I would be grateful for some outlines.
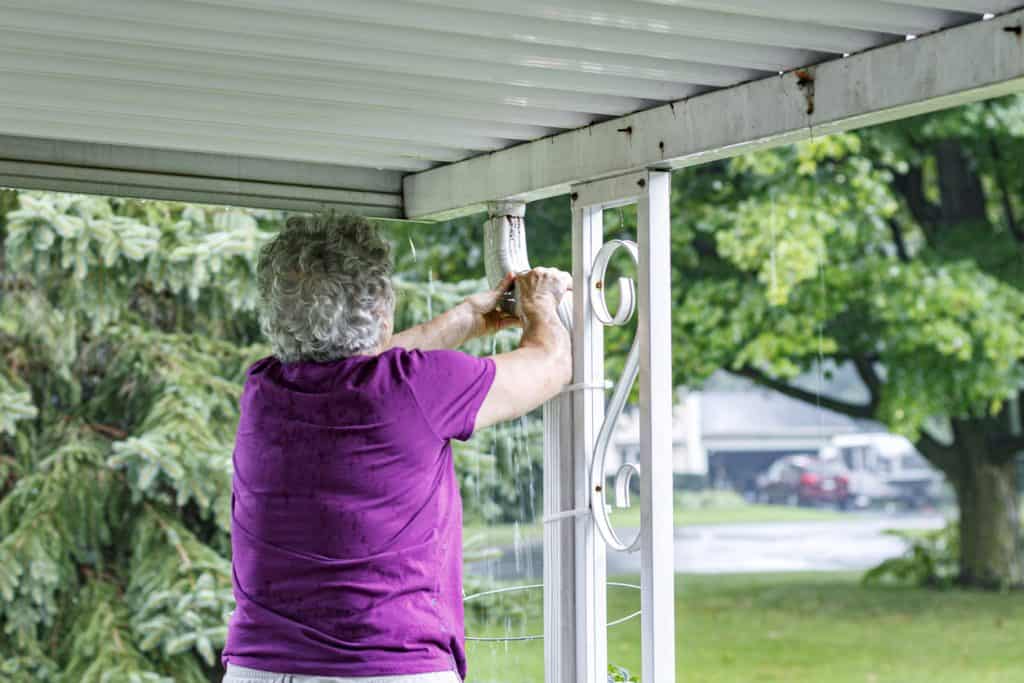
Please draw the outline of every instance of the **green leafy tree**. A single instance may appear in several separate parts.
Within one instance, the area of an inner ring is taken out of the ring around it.
[[[721,368],[802,400],[859,418],[878,420],[913,439],[921,452],[953,483],[959,506],[959,583],[995,587],[1022,583],[1016,457],[1024,448],[1020,430],[1024,382],[1024,98],[1011,96],[853,133],[842,134],[678,171],[673,178],[673,368],[676,384],[697,386]],[[535,265],[570,266],[569,205],[563,196],[530,204],[527,214],[531,259]],[[464,276],[480,271],[481,216],[440,225],[447,246],[470,251],[423,256],[433,267]],[[854,368],[868,400],[821,394],[831,367]],[[619,327],[608,332],[609,369],[614,375],[633,330]],[[635,212],[606,211],[606,237],[635,233]],[[804,381],[820,372],[823,382]]]
[[[910,437],[927,459],[947,476],[956,491],[960,515],[959,582],[982,586],[1018,585],[1023,581],[1015,457],[1024,445],[1019,435],[1019,412],[1024,389],[1024,99],[1012,98],[965,107],[853,134],[831,136],[681,172],[675,177],[673,199],[674,370],[678,383],[698,383],[721,367],[784,393],[859,418],[877,419]],[[818,393],[793,381],[800,375],[842,365],[856,369],[868,399],[860,403]]]
[[[229,528],[231,456],[245,369],[270,351],[262,342],[254,309],[257,296],[255,270],[258,249],[281,226],[281,213],[68,195],[0,191],[0,237],[4,242],[0,272],[0,623],[0,674],[4,680],[86,682],[220,680],[219,656],[232,603]],[[520,482],[540,474],[534,437],[515,424],[459,446],[457,458],[469,519],[506,520],[540,508]],[[480,280],[444,284],[419,277],[414,262],[398,279],[398,327],[420,321],[480,287]],[[514,343],[515,333],[503,333],[494,349]],[[473,350],[483,352],[490,347],[479,341]]]

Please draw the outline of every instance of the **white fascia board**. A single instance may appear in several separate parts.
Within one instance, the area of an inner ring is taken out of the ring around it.
[[[1024,89],[1024,40],[1018,27],[1024,24],[1024,9],[987,21],[976,22],[803,69],[706,94],[406,176],[404,183],[405,210],[410,219],[439,219],[481,211],[485,202],[505,199],[532,200],[567,192],[572,184],[647,168],[671,170],[822,135],[864,127]]]
[[[20,188],[219,204],[247,207],[307,211],[328,207],[380,218],[401,218],[401,172],[229,155],[209,154],[72,141],[0,135],[0,186]]]

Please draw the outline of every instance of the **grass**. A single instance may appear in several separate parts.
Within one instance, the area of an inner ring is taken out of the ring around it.
[[[922,589],[860,586],[858,573],[802,573],[753,575],[677,576],[676,624],[677,676],[680,683],[996,683],[1024,681],[1024,650],[1018,640],[1024,623],[1024,593],[998,594],[962,591],[937,592]],[[501,644],[469,643],[470,683],[541,683],[543,679],[543,645],[541,641]],[[638,619],[609,629],[609,661],[639,673],[640,648]],[[527,617],[506,625],[511,633],[540,632],[539,591],[516,598],[532,604]],[[608,601],[610,619],[638,609],[638,594],[628,589],[610,588]],[[482,623],[467,612],[467,634],[505,634],[506,623]],[[637,576],[618,579],[635,584]]]
[[[676,495],[673,518],[675,526],[804,521],[819,521],[841,519],[845,515],[834,510],[778,505],[752,504],[733,494],[715,494]],[[625,510],[613,510],[611,517],[614,526],[625,528],[639,527],[640,512],[638,498],[634,498],[632,507]]]
[[[721,492],[703,493],[677,493],[675,497],[674,526],[803,521],[817,521],[841,519],[843,514],[832,510],[776,505],[750,504],[736,494]],[[467,548],[496,547],[508,547],[514,545],[516,530],[513,524],[484,525],[480,524],[467,524],[464,528],[464,538]],[[611,516],[612,522],[617,528],[638,528],[640,514],[638,496],[633,496],[631,508],[624,510],[613,509]],[[540,540],[544,531],[539,519],[536,523],[519,526],[518,533],[522,541]]]

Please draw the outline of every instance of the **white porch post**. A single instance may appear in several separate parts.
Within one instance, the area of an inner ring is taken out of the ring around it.
[[[640,355],[641,528],[642,682],[670,683],[675,680],[675,649],[674,596],[672,424],[670,233],[670,172],[648,172],[644,191],[638,201],[639,303],[638,328]]]
[[[572,187],[574,308],[573,329],[573,391],[546,407],[545,514],[560,516],[549,520],[545,535],[547,683],[604,683],[607,676],[606,546],[628,548],[612,531],[595,523],[595,506],[604,501],[603,467],[591,476],[597,438],[605,418],[603,325],[594,308],[595,297],[603,296],[603,283],[590,281],[603,240],[603,210],[625,204],[638,203],[639,318],[638,339],[641,425],[641,532],[638,545],[641,555],[642,680],[669,683],[675,681],[674,626],[672,412],[669,208],[670,176],[668,172],[644,171]],[[565,551],[554,544],[574,542],[574,566],[567,568]],[[619,380],[627,390],[632,375]],[[615,324],[605,311],[604,324]]]
[[[588,683],[605,683],[607,675],[607,656],[606,563],[605,544],[597,534],[592,518],[587,514],[575,517],[576,668],[576,681]],[[573,340],[573,383],[592,386],[603,384],[604,378],[603,327],[593,314],[588,284],[595,256],[603,244],[603,206],[574,205],[572,240],[574,295]],[[588,509],[590,502],[590,469],[596,435],[604,418],[604,396],[601,391],[583,390],[572,393],[573,417],[574,507],[578,510]]]
[[[545,683],[571,683],[578,680],[575,653],[577,634],[576,616],[577,612],[574,542],[576,526],[568,519],[563,518],[544,523],[543,550],[543,574]],[[575,470],[573,459],[572,398],[570,394],[563,394],[547,402],[543,407],[544,435],[543,469],[544,475],[543,506],[545,518],[576,507]]]

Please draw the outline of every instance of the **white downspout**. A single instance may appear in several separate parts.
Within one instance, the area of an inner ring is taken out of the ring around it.
[[[491,288],[497,286],[509,271],[516,274],[531,270],[527,253],[525,225],[525,203],[516,201],[491,202],[488,206],[488,218],[484,230],[484,263],[486,277]],[[571,299],[567,297],[559,304],[558,313],[560,319],[567,329],[572,330],[572,308]],[[503,311],[516,315],[516,291],[508,293],[501,305]]]

